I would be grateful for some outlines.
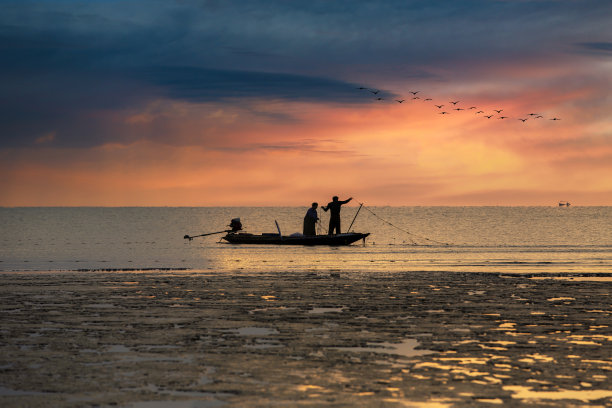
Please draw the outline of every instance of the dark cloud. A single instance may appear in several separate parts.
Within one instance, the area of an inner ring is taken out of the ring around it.
[[[159,87],[161,91],[169,97],[196,102],[206,102],[231,99],[250,98],[277,99],[284,99],[298,101],[318,101],[352,103],[361,103],[372,99],[360,98],[356,90],[359,85],[340,80],[319,77],[269,72],[260,72],[210,69],[195,67],[158,67],[144,71],[142,77]],[[382,91],[379,95],[383,97],[393,97],[391,93]]]
[[[576,44],[583,49],[594,53],[603,55],[612,56],[612,42],[584,42]]]

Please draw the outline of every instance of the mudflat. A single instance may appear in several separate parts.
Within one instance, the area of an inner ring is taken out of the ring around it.
[[[4,407],[87,406],[166,407],[256,407],[279,406],[382,407],[567,406],[612,406],[612,346],[610,278],[594,275],[539,276],[486,273],[414,272],[386,274],[351,271],[220,274],[192,271],[100,271],[84,272],[3,273],[0,300],[0,405]]]

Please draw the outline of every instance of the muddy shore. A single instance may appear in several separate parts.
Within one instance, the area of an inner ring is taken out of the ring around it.
[[[347,272],[226,274],[186,271],[101,271],[87,272],[3,273],[1,278],[0,407],[93,406],[160,407],[258,407],[279,406],[380,407],[569,406],[612,406],[612,346],[610,278],[580,275],[564,279],[477,273],[413,272],[392,274]]]

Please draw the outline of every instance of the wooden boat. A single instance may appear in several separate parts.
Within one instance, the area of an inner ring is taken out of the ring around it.
[[[361,239],[365,240],[369,233],[355,233],[355,232],[332,235],[313,235],[315,236],[293,235],[285,236],[275,233],[266,233],[258,235],[246,233],[229,232],[222,238],[232,244],[258,244],[281,245],[306,245],[308,246],[317,245],[338,246],[349,245]]]

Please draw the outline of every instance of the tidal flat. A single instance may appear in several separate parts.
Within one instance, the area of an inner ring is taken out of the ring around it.
[[[364,273],[352,271],[272,272],[148,271],[10,272],[2,274],[0,346],[0,405],[4,407],[255,407],[284,406],[373,407],[576,406],[612,407],[612,344],[610,282],[608,275],[582,274],[557,276],[448,272]]]

